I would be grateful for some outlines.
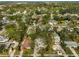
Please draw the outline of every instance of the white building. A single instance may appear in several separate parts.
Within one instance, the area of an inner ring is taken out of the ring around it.
[[[7,17],[3,17],[2,23],[5,24],[9,23],[9,19],[8,21]]]
[[[78,46],[78,44],[76,42],[72,41],[64,41],[64,42],[66,45],[66,47],[70,47],[77,48]]]
[[[8,38],[4,37],[5,36],[0,36],[0,43],[2,43],[8,41]]]

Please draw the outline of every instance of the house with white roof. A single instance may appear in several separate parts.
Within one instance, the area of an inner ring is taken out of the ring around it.
[[[1,36],[0,34],[0,46],[3,46],[4,44],[5,48],[4,46],[5,49],[8,44],[8,38],[4,37],[6,36]],[[0,48],[1,48],[2,47],[0,47]]]
[[[0,36],[0,43],[4,43],[9,40],[7,39],[9,38],[3,37],[5,36]]]
[[[3,17],[2,23],[5,24],[9,23],[9,19],[8,21],[7,17]]]
[[[68,47],[77,48],[78,46],[77,42],[71,41],[65,41],[63,42],[67,45],[65,46]]]

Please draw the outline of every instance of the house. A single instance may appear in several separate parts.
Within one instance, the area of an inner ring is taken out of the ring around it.
[[[0,49],[2,45],[5,49],[7,47],[8,43],[8,38],[4,37],[5,36],[0,36]]]
[[[38,48],[44,48],[48,45],[45,45],[45,43],[44,38],[40,37],[39,37],[35,39],[35,47]]]
[[[65,41],[63,42],[67,45],[65,46],[68,47],[77,48],[78,46],[78,44],[76,42],[72,41]]]
[[[4,37],[5,36],[0,36],[0,43],[2,43],[8,41],[8,38]]]
[[[8,24],[9,22],[10,21],[6,18],[8,17],[3,17],[2,24]]]
[[[31,39],[30,41],[31,37],[25,36],[24,36],[21,47],[22,50],[29,49],[31,48]]]

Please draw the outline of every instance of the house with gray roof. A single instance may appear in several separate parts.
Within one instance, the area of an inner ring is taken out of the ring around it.
[[[65,46],[68,47],[77,48],[78,46],[77,42],[71,41],[65,41],[63,42],[67,45]]]

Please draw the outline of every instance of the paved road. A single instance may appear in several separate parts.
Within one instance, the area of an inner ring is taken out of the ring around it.
[[[78,58],[78,55],[74,49],[70,47],[69,47],[72,52],[76,58],[77,56]]]

